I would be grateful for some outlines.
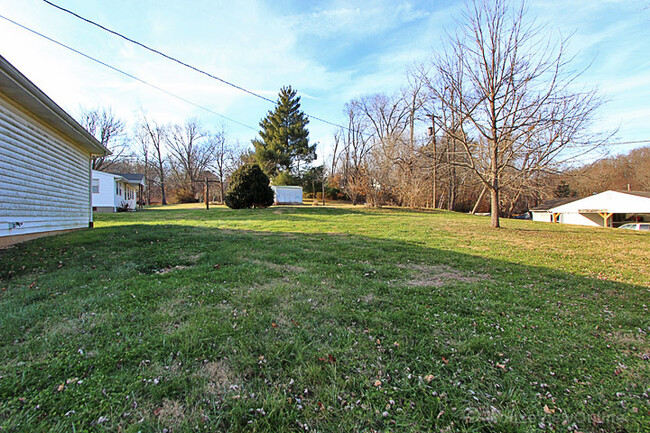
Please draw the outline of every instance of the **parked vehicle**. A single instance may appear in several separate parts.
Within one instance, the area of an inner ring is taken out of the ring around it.
[[[628,223],[623,225],[622,225],[618,228],[623,229],[636,230],[645,231],[649,231],[650,233],[650,223]]]

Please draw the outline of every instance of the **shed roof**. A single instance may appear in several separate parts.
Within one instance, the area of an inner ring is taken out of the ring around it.
[[[274,188],[289,189],[303,190],[302,189],[302,187],[300,186],[278,185],[273,185],[270,187]]]
[[[4,58],[0,55],[0,93],[33,115],[37,118],[89,152],[89,154],[103,156],[111,153],[75,120]]]

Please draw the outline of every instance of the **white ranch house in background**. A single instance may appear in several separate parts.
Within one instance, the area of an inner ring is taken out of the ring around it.
[[[92,226],[91,195],[91,160],[93,156],[105,155],[111,153],[70,116],[0,55],[0,173],[0,247],[41,236]]]
[[[274,192],[274,204],[278,205],[279,204],[303,204],[303,192],[302,187],[298,186],[271,186]]]
[[[565,199],[556,201],[531,209],[533,221],[553,222],[565,224],[608,227],[617,227],[627,222],[650,222],[650,192],[616,191],[610,190],[580,199]]]
[[[145,183],[144,176],[140,174],[122,173],[110,173],[94,170],[92,172],[92,201],[93,211],[100,212],[115,212],[121,207],[128,205],[129,210],[136,210],[138,204],[138,200],[141,196]]]

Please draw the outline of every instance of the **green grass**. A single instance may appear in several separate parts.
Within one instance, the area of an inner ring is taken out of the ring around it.
[[[643,358],[650,353],[650,234],[505,220],[501,230],[490,229],[488,219],[451,213],[351,207],[288,207],[235,211],[215,206],[208,211],[179,206],[127,214],[96,215],[96,228],[28,242],[0,252],[0,431],[246,431],[393,432],[447,431],[462,432],[586,431],[627,432],[646,431],[650,422],[650,361]]]

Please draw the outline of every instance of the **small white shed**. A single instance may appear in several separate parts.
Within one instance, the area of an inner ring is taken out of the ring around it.
[[[551,222],[576,225],[611,227],[617,227],[627,222],[645,222],[650,221],[650,192],[636,191],[616,191],[611,190],[579,199],[572,199],[564,203],[556,204],[545,209],[537,208],[531,210],[535,221],[545,220]]]
[[[274,204],[278,205],[285,204],[303,204],[302,197],[303,199],[303,192],[302,187],[298,186],[272,186],[274,193]]]
[[[0,247],[41,236],[92,226],[91,193],[91,161],[93,156],[105,155],[111,153],[70,116],[6,60],[0,57]]]
[[[144,176],[140,174],[124,173],[110,173],[101,171],[93,170],[92,175],[92,195],[93,211],[98,212],[115,212],[122,207],[127,206],[130,211],[136,210],[141,192],[145,185]]]

